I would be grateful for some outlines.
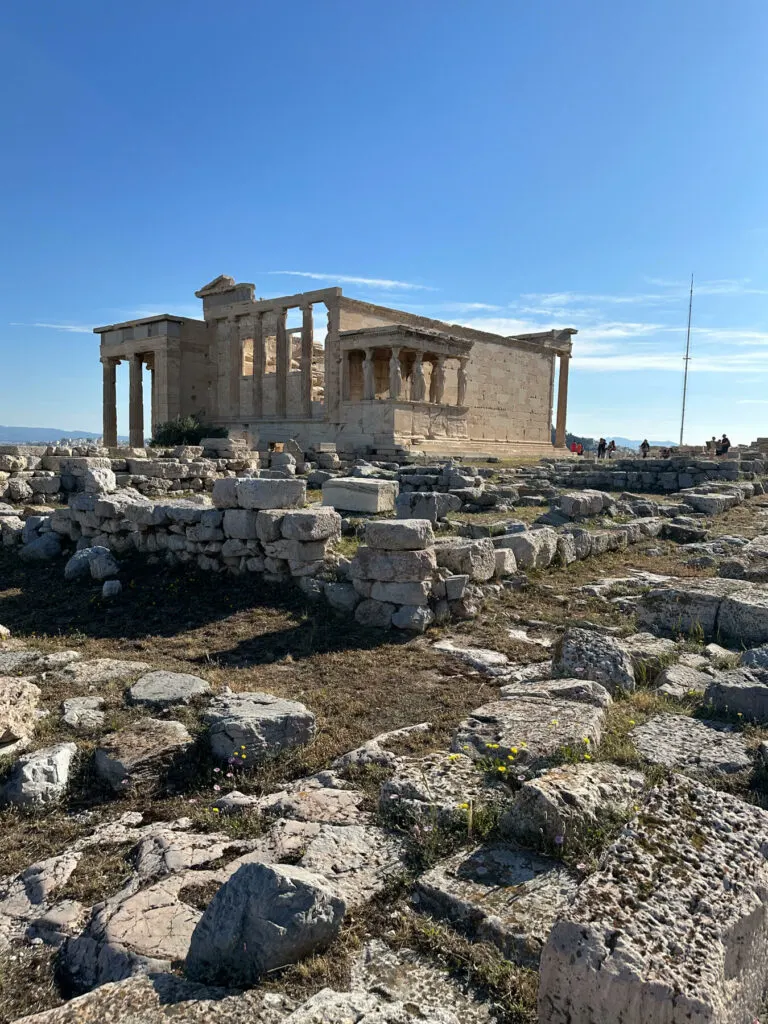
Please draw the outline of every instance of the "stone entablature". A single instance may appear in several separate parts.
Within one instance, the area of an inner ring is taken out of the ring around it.
[[[130,444],[142,446],[144,417],[143,368],[151,368],[152,425],[180,415],[197,414],[235,434],[257,435],[262,442],[295,438],[303,448],[331,442],[348,452],[410,450],[424,440],[432,444],[465,442],[549,452],[554,405],[555,359],[560,363],[556,420],[556,445],[564,446],[568,367],[574,329],[506,337],[352,299],[333,287],[267,299],[255,298],[255,286],[222,275],[195,293],[203,302],[203,320],[165,315],[98,327],[104,373],[104,443],[114,444],[117,436],[116,367],[123,360],[130,364]],[[314,341],[318,316],[322,316],[323,345]],[[365,402],[391,405],[388,411],[364,409]],[[424,408],[402,410],[402,402],[418,403]],[[289,315],[301,319],[301,327],[288,326]]]

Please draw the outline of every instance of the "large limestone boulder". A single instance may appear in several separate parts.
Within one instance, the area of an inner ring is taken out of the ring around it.
[[[290,478],[277,479],[243,478],[238,480],[236,486],[237,504],[244,509],[271,509],[298,508],[306,503],[306,482],[300,479]]]
[[[121,792],[131,786],[139,784],[146,786],[155,784],[159,777],[179,755],[191,745],[193,739],[181,722],[144,718],[133,723],[125,728],[104,737],[95,752],[95,767],[98,775],[116,791]]]
[[[641,773],[629,771],[607,762],[597,763],[565,764],[551,769],[524,783],[502,815],[499,826],[501,831],[526,846],[551,850],[568,845],[572,831],[594,827],[606,810],[618,813],[628,813],[640,799],[644,788],[644,778]]]
[[[707,672],[682,664],[676,664],[664,669],[655,679],[655,686],[658,692],[674,699],[682,699],[687,696],[698,693],[704,693],[712,680],[712,675]]]
[[[63,701],[62,706],[62,721],[68,726],[78,732],[90,732],[101,728],[104,722],[105,715],[103,710],[104,700],[100,697],[76,697]]]
[[[540,1024],[647,1024],[661,1020],[668,1024],[735,1024],[756,1019],[766,993],[768,973],[768,917],[764,906],[768,886],[768,813],[733,796],[676,776],[674,781],[652,791],[637,818],[623,830],[596,872],[584,881],[553,927],[541,958],[538,1010]]]
[[[553,649],[552,677],[578,678],[594,680],[604,685],[613,693],[620,691],[630,692],[635,689],[635,675],[629,655],[614,638],[595,631],[572,627],[566,631]]]
[[[0,754],[5,755],[13,754],[23,749],[29,742],[35,727],[37,709],[41,693],[40,689],[29,678],[0,676]]]
[[[662,714],[653,717],[630,732],[630,737],[641,755],[650,762],[687,772],[698,773],[730,774],[750,769],[752,762],[743,737],[731,727],[718,722],[704,721],[681,715]]]
[[[186,960],[187,975],[196,980],[243,986],[255,984],[269,971],[297,961],[328,946],[337,937],[345,912],[345,903],[329,887],[324,879],[302,868],[285,865],[252,863],[243,865],[217,892],[193,932]]]
[[[418,550],[384,551],[361,545],[350,562],[349,575],[352,579],[370,580],[386,582],[418,582],[430,579],[437,564],[434,549]]]
[[[396,499],[396,514],[399,519],[406,519],[427,520],[434,524],[446,518],[449,513],[460,510],[463,503],[461,498],[455,494],[428,492],[406,492],[399,495]]]
[[[193,675],[159,670],[142,676],[128,691],[128,696],[131,703],[156,707],[167,707],[189,704],[194,700],[210,693],[210,685],[204,680]]]
[[[332,509],[324,508],[288,512],[282,519],[282,537],[300,542],[313,542],[339,539],[341,533],[341,517]]]
[[[522,569],[543,569],[549,566],[557,555],[558,535],[552,528],[544,527],[539,529],[509,534],[496,539],[496,546],[511,549],[514,553],[517,566]]]
[[[25,562],[43,562],[50,561],[60,556],[62,550],[60,537],[52,532],[47,532],[26,544],[22,546],[19,556]]]
[[[421,550],[429,547],[434,543],[434,539],[431,522],[427,519],[413,519],[404,521],[380,520],[371,520],[366,523],[365,536],[365,542],[369,548],[391,551],[398,550]]]
[[[476,758],[498,760],[505,773],[517,766],[534,767],[566,746],[577,754],[587,753],[599,744],[606,710],[588,703],[533,694],[521,695],[512,700],[502,700],[490,703],[476,709],[458,727],[453,737],[452,750]]]
[[[261,692],[226,693],[214,698],[204,716],[209,728],[209,739],[214,756],[225,761],[236,752],[239,756],[246,755],[246,763],[257,763],[312,741],[316,733],[315,715],[302,704]]]
[[[650,633],[640,632],[618,640],[619,646],[629,655],[636,682],[642,684],[652,682],[660,672],[678,658],[681,652],[677,645],[670,639],[657,637]]]
[[[420,877],[416,884],[415,905],[435,916],[446,919],[476,940],[492,943],[510,960],[529,966],[536,966],[553,923],[564,912],[576,893],[577,881],[559,862],[539,855],[503,845],[493,845],[468,852],[462,850]]]
[[[77,753],[77,746],[73,743],[62,743],[24,755],[14,764],[8,781],[0,791],[0,802],[23,806],[41,806],[55,803],[63,796],[68,784],[71,764]]]

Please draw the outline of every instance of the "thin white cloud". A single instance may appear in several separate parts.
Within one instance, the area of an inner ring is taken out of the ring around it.
[[[380,279],[338,274],[298,271],[286,271],[268,271],[269,275],[302,277],[322,281],[331,281],[352,284],[357,284],[387,290],[419,290],[434,291],[438,289],[425,285],[391,279]]]
[[[737,400],[736,404],[741,405],[768,405],[768,399],[741,399]]]
[[[10,326],[21,326],[50,329],[73,333],[81,333],[92,334],[92,326],[51,323],[36,322],[32,323],[11,322]]]

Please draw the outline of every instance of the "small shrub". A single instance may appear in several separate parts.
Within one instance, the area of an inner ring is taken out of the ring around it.
[[[172,420],[157,425],[150,443],[150,447],[173,447],[183,445],[198,445],[201,439],[207,437],[228,437],[228,432],[226,428],[213,426],[202,422],[195,414],[184,417],[178,416]]]

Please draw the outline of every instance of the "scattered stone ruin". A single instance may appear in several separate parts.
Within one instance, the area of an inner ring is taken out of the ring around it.
[[[506,337],[352,299],[335,287],[268,299],[255,299],[255,286],[222,275],[195,293],[203,302],[203,320],[164,315],[97,327],[103,368],[104,446],[117,445],[116,371],[122,361],[130,366],[129,435],[132,448],[144,446],[143,366],[151,370],[151,420],[153,425],[193,413],[238,435],[249,435],[254,443],[296,440],[304,450],[325,443],[335,444],[340,452],[389,456],[414,449],[436,453],[475,452],[506,454],[551,452],[556,359],[559,363],[555,445],[564,448],[569,364],[574,328]],[[323,343],[315,342],[317,314],[324,309],[327,320],[317,332]],[[301,327],[288,327],[288,314],[301,315]]]

